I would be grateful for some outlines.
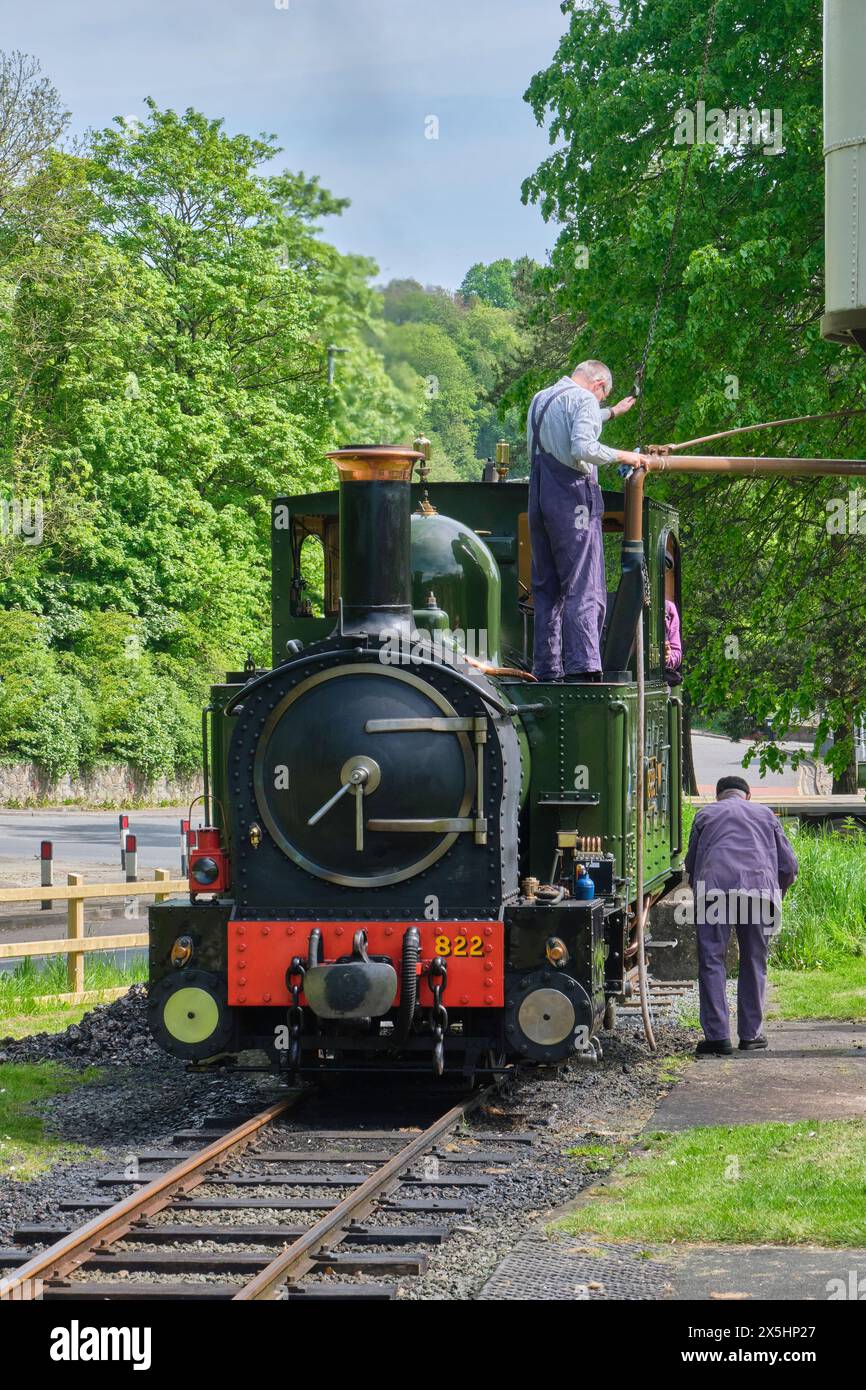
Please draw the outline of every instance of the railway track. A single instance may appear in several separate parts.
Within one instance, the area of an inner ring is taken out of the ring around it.
[[[124,1171],[105,1174],[96,1181],[104,1189],[131,1184],[136,1190],[117,1201],[108,1196],[61,1201],[59,1209],[97,1212],[86,1224],[71,1228],[46,1223],[25,1225],[15,1231],[16,1248],[0,1251],[4,1299],[141,1301],[190,1299],[252,1301],[305,1298],[386,1300],[394,1297],[401,1279],[424,1274],[430,1246],[443,1242],[461,1217],[532,1136],[510,1132],[459,1133],[462,1122],[497,1090],[493,1087],[464,1096],[424,1127],[380,1129],[305,1129],[290,1126],[294,1109],[309,1098],[310,1090],[290,1094],[196,1150],[180,1147],[207,1136],[196,1130],[173,1135],[170,1148],[135,1154]],[[150,1166],[170,1162],[161,1172]]]
[[[661,1021],[674,1019],[677,1007],[694,989],[694,981],[668,981],[654,980],[651,976],[649,984],[649,1000],[654,1017]],[[625,1003],[617,1006],[617,1017],[622,1022],[640,1022],[641,1016],[640,990],[638,986],[630,999]]]

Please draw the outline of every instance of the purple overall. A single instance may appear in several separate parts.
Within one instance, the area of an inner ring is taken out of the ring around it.
[[[706,1038],[711,1041],[727,1040],[730,1031],[726,990],[726,953],[732,927],[736,929],[739,949],[738,1008],[738,1037],[743,1041],[756,1039],[762,1032],[769,944],[781,923],[781,898],[797,877],[798,862],[776,816],[768,807],[755,803],[736,790],[724,791],[716,802],[702,808],[693,823],[685,865],[694,892],[699,974],[700,1020]]]
[[[532,587],[534,607],[534,635],[533,674],[542,681],[601,670],[600,642],[606,611],[606,590],[602,533],[603,495],[594,475],[580,473],[540,447],[540,427],[549,405],[569,387],[564,387],[540,403],[536,401],[531,419],[532,437],[528,516],[532,551]]]

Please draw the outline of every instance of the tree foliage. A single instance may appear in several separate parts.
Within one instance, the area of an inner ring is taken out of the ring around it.
[[[423,414],[418,419],[434,445],[434,477],[477,479],[480,459],[492,456],[496,442],[501,436],[524,453],[521,411],[496,405],[493,398],[500,378],[518,360],[520,337],[511,312],[483,301],[478,295],[453,294],[439,287],[423,287],[415,280],[391,281],[383,290],[385,320],[384,353],[390,376],[420,394]]]
[[[210,679],[240,664],[249,650],[262,662],[269,656],[269,502],[274,492],[312,490],[333,480],[324,452],[350,438],[410,438],[422,406],[416,382],[392,383],[378,345],[385,332],[372,261],[340,254],[321,237],[321,221],[346,205],[302,172],[265,176],[261,167],[279,152],[272,138],[235,135],[195,110],[179,114],[148,101],[143,121],[119,120],[73,153],[59,146],[59,99],[30,63],[16,60],[0,65],[0,169],[3,203],[0,227],[0,610],[0,757],[33,758],[57,775],[105,758],[128,761],[149,776],[190,768],[197,761],[199,711]],[[21,505],[43,509],[39,536],[22,534]],[[336,380],[329,386],[326,363],[328,345],[342,347]]]
[[[822,342],[823,246],[821,7],[817,0],[786,0],[763,8],[744,0],[719,0],[704,93],[707,111],[725,112],[725,138],[692,146],[690,178],[647,370],[643,420],[633,413],[610,430],[612,441],[623,446],[687,439],[728,427],[863,404],[866,366],[860,353]],[[690,147],[675,140],[683,108],[695,113],[708,14],[704,0],[565,0],[569,26],[549,67],[533,78],[526,97],[555,148],[524,186],[524,196],[562,227],[549,265],[533,274],[520,308],[541,350],[513,376],[503,399],[524,404],[549,373],[547,345],[567,349],[570,364],[590,355],[603,358],[626,389],[640,360],[674,227],[681,172]],[[834,733],[833,761],[839,788],[850,787],[853,727],[866,713],[866,672],[862,588],[864,538],[858,531],[830,534],[827,508],[849,493],[845,480],[740,481],[711,478],[652,481],[648,490],[681,506],[684,521],[686,658],[692,698],[709,714],[737,708],[744,722],[771,726],[774,735],[760,749],[764,763],[779,764],[775,739],[803,720],[817,721],[816,743]],[[866,444],[864,421],[857,417],[803,429],[788,428],[745,438],[743,453],[862,458]],[[739,111],[781,112],[782,139],[744,137]]]

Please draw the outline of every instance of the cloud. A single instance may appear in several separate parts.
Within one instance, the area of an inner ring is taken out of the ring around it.
[[[118,5],[115,0],[45,0],[6,18],[3,45],[35,53],[73,111],[77,128],[106,125],[115,115],[139,112],[145,95],[180,109],[190,105],[226,118],[228,129],[275,133],[285,150],[279,164],[320,174],[325,185],[352,199],[353,207],[328,233],[341,247],[370,255],[399,274],[456,285],[470,261],[523,253],[540,255],[555,238],[535,210],[520,206],[520,184],[549,150],[522,96],[533,73],[550,61],[566,22],[554,0],[289,0],[289,10],[277,10],[273,0],[152,0]],[[424,118],[433,113],[440,119],[440,140],[424,140]]]

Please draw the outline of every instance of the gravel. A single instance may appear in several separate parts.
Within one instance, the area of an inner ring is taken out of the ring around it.
[[[97,1005],[77,1023],[58,1033],[39,1033],[17,1040],[11,1037],[0,1038],[0,1062],[24,1062],[55,1061],[73,1065],[128,1066],[131,1060],[150,1066],[171,1066],[177,1063],[158,1048],[152,1038],[146,1021],[147,991],[143,983],[131,987],[127,994],[109,1004]]]

